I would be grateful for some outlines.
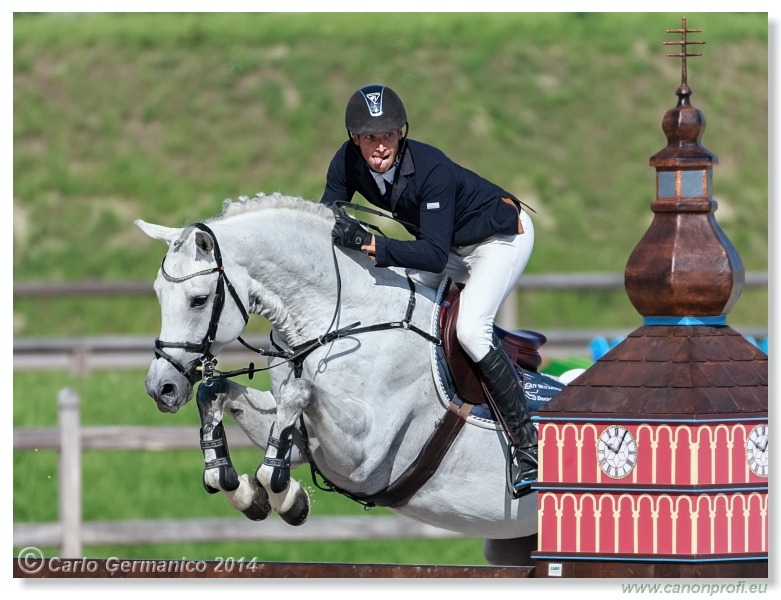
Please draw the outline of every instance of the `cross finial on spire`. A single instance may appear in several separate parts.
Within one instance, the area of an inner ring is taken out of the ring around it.
[[[663,45],[681,45],[681,52],[677,53],[668,53],[667,57],[680,57],[682,60],[682,66],[681,85],[688,88],[687,77],[687,57],[692,56],[702,56],[702,53],[689,53],[686,46],[694,44],[700,45],[706,43],[703,41],[690,41],[687,37],[687,33],[698,33],[702,31],[698,29],[687,29],[686,24],[686,17],[682,16],[682,25],[680,29],[668,29],[666,33],[681,33],[681,41],[669,41],[663,42]]]

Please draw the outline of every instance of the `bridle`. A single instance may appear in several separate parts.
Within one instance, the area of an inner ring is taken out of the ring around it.
[[[213,243],[213,252],[216,264],[213,268],[207,269],[179,277],[172,276],[165,271],[165,257],[161,264],[161,273],[168,282],[180,283],[196,277],[218,273],[218,280],[209,325],[206,333],[199,343],[191,342],[169,342],[163,341],[158,337],[155,341],[155,356],[166,360],[193,385],[203,377],[210,378],[216,365],[216,360],[211,350],[225,303],[225,289],[227,289],[240,311],[246,325],[249,320],[249,315],[230,280],[225,272],[219,245],[213,231],[203,223],[196,223],[192,226],[211,236]],[[199,357],[185,366],[165,351],[164,348],[175,348],[197,353]],[[239,337],[239,341],[249,348],[255,350]]]

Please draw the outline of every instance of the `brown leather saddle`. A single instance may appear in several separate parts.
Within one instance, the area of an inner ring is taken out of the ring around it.
[[[478,367],[462,348],[456,337],[456,324],[460,303],[460,290],[456,286],[447,295],[441,306],[438,318],[438,322],[443,349],[458,397],[469,404],[480,405],[489,402],[481,380]],[[525,370],[536,372],[543,361],[538,349],[548,340],[543,334],[529,330],[506,330],[494,324],[494,333],[513,364]]]

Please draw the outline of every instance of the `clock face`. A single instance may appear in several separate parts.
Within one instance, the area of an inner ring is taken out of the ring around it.
[[[609,477],[615,479],[622,479],[628,476],[634,469],[637,461],[637,445],[633,434],[627,429],[620,425],[611,425],[601,433],[597,442],[597,457],[601,470]]]
[[[768,477],[768,424],[762,424],[754,427],[749,434],[746,443],[746,455],[747,463],[752,472],[758,476],[764,478]]]

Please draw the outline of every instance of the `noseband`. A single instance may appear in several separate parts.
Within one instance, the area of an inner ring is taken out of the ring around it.
[[[175,277],[167,273],[164,266],[165,257],[161,264],[161,273],[168,282],[180,283],[193,278],[218,272],[218,280],[208,329],[205,335],[199,343],[189,342],[165,342],[156,337],[155,344],[155,356],[166,360],[193,385],[203,377],[210,378],[214,370],[216,362],[211,350],[211,346],[214,340],[225,302],[225,291],[226,287],[241,313],[246,326],[249,319],[248,313],[225,272],[218,242],[212,230],[202,223],[196,223],[192,225],[211,236],[214,245],[213,252],[216,264],[214,268],[204,270],[180,277]],[[164,348],[176,348],[191,352],[199,353],[199,357],[193,361],[186,367],[165,351]],[[197,369],[199,362],[201,369]]]

